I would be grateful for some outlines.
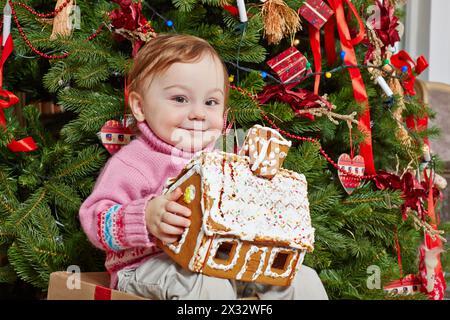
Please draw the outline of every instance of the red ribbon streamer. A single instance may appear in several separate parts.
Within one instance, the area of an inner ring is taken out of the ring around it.
[[[4,109],[8,108],[20,101],[13,93],[2,88],[3,82],[3,68],[4,64],[8,57],[12,52],[14,47],[12,37],[13,36],[9,35],[3,48],[0,60],[0,97],[1,97],[6,99],[0,99],[0,124],[3,128],[7,128],[6,118],[4,113]],[[28,152],[36,150],[37,146],[32,137],[27,137],[18,141],[14,139],[7,145],[8,149],[14,152]],[[1,35],[0,37],[0,43],[4,43]]]
[[[328,0],[331,7],[335,12],[335,16],[342,49],[346,54],[344,58],[344,63],[348,65],[358,65],[354,49],[354,46],[363,40],[365,33],[364,25],[355,7],[349,0]],[[365,88],[359,68],[348,68],[352,84],[355,101],[366,106],[363,114],[359,119],[358,128],[365,136],[364,142],[360,144],[360,153],[363,157],[365,161],[365,169],[368,174],[372,175],[376,173],[374,163],[372,147],[372,142],[370,120],[370,111],[367,94]],[[351,37],[344,10],[344,1],[345,1],[355,17],[358,21],[359,29],[357,36],[352,40]],[[332,39],[334,32],[328,36],[328,42],[334,42]],[[330,28],[328,26],[328,32],[331,32]]]
[[[394,235],[396,248],[397,254],[398,266],[399,264],[400,280],[404,279],[403,278],[403,272],[401,254],[401,249],[399,243],[397,227],[394,227]]]
[[[342,50],[346,52],[344,62],[348,65],[358,65],[356,55],[353,46],[359,43],[364,39],[365,31],[364,24],[359,16],[357,11],[353,4],[348,0],[327,0],[335,13],[335,18],[331,18],[325,25],[325,48],[329,65],[334,64],[336,57],[334,31],[335,19],[341,43]],[[372,148],[372,142],[370,122],[370,110],[367,95],[361,74],[358,68],[348,68],[356,102],[363,104],[366,108],[364,113],[359,119],[358,128],[365,136],[364,142],[360,144],[360,153],[363,157],[365,161],[365,170],[370,175],[376,174],[374,163]],[[320,32],[320,31],[310,26],[310,42],[314,58],[315,72],[321,72]],[[343,1],[345,1],[353,14],[356,18],[359,26],[359,32],[355,38],[351,39],[350,33],[344,10]],[[314,93],[318,96],[320,81],[320,76],[315,77]]]
[[[337,59],[336,49],[335,44],[335,35],[336,21],[334,17],[331,17],[324,26],[325,32],[325,48],[328,64],[328,66],[332,66],[335,62]]]
[[[321,59],[320,36],[320,31],[313,26],[309,24],[309,31],[310,43],[312,50],[314,61],[315,73],[320,73],[322,69],[321,66]],[[314,94],[317,95],[319,94],[319,88],[321,75],[317,74],[316,76],[315,74]]]

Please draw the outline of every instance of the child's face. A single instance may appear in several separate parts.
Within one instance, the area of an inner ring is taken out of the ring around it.
[[[205,53],[198,61],[191,63],[176,63],[172,65],[163,73],[154,77],[151,81],[147,79],[142,87],[142,96],[136,93],[130,94],[130,105],[137,120],[141,121],[146,120],[153,132],[162,140],[182,150],[193,152],[203,149],[209,144],[220,136],[223,125],[224,103],[224,90],[225,86],[223,70],[219,61]]]

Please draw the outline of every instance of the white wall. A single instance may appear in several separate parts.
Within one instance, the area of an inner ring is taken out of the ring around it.
[[[404,41],[403,48],[410,54],[412,58],[416,58],[422,54],[426,57],[430,64],[429,68],[418,78],[425,80],[450,84],[450,0],[408,0],[406,16]]]

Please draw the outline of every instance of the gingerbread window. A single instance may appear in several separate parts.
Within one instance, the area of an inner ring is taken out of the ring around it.
[[[236,242],[234,241],[223,241],[219,246],[215,254],[214,259],[217,260],[222,261],[220,262],[225,263],[229,262],[232,258],[236,244]]]
[[[278,252],[275,257],[272,264],[271,268],[273,269],[280,270],[285,270],[291,254],[287,252]]]

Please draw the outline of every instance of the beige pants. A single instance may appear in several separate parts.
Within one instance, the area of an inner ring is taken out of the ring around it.
[[[327,300],[328,297],[319,277],[314,270],[306,266],[301,266],[290,286],[277,286],[263,285],[211,277],[184,269],[177,264],[164,252],[147,261],[136,269],[127,269],[119,271],[117,289],[122,291],[156,300],[210,300],[235,300],[241,297],[242,291],[237,288],[243,286],[253,286],[259,299],[270,300]]]

